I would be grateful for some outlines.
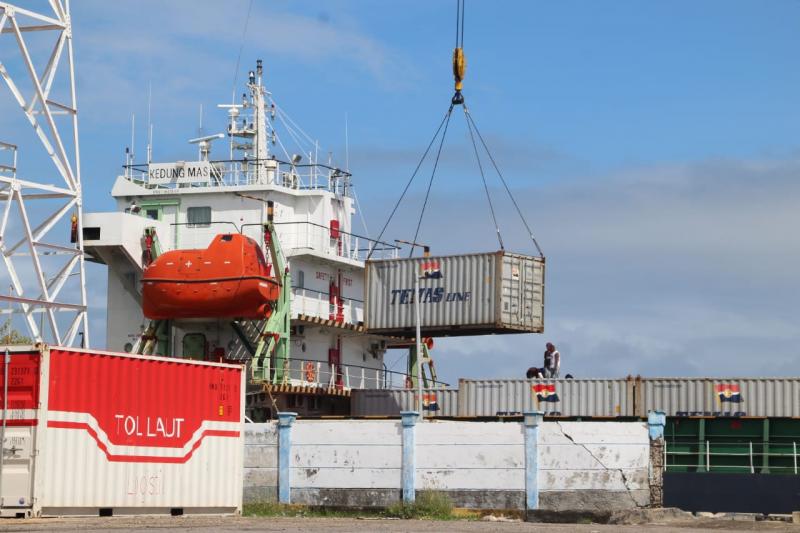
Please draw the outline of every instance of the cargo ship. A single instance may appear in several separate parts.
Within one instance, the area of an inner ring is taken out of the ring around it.
[[[444,387],[437,379],[431,353],[434,336],[543,332],[544,322],[544,259],[504,251],[445,257],[430,256],[428,248],[422,256],[399,259],[400,246],[356,234],[352,229],[356,206],[350,169],[317,161],[317,143],[303,145],[304,132],[277,103],[264,84],[261,60],[247,76],[246,90],[240,103],[219,105],[228,115],[224,132],[188,140],[198,148],[198,160],[154,162],[149,144],[146,163],[136,164],[132,150],[126,150],[126,162],[111,191],[117,207],[115,212],[85,213],[82,232],[86,256],[108,267],[106,350],[128,353],[247,364],[250,381],[249,412],[256,421],[273,418],[279,410],[293,410],[302,416],[349,415],[351,389]],[[408,350],[406,368],[388,369],[383,362],[388,348]],[[289,151],[278,132],[285,130],[297,145],[297,151]],[[212,158],[212,147],[228,141],[224,158]],[[415,311],[420,313],[424,342],[416,336]]]
[[[208,361],[249,362],[266,337],[285,344],[266,355],[259,378],[269,386],[260,388],[261,418],[270,418],[280,408],[307,414],[347,414],[349,405],[344,397],[350,388],[383,388],[404,377],[387,371],[383,357],[393,338],[364,331],[364,260],[370,252],[375,259],[397,256],[398,247],[355,234],[352,227],[356,208],[349,169],[317,161],[316,150],[289,152],[279,132],[300,130],[266,88],[261,60],[248,76],[242,101],[218,106],[228,115],[223,132],[188,141],[197,147],[198,160],[152,162],[150,145],[146,163],[137,164],[128,148],[123,172],[115,178],[111,193],[116,203],[116,211],[85,213],[83,228],[85,251],[90,259],[106,265],[108,279],[106,345],[107,350]],[[286,313],[285,331],[264,327],[276,310]],[[212,158],[212,146],[226,144],[221,158]],[[281,309],[282,279],[288,283],[282,302],[291,309]],[[270,245],[277,247],[273,258],[267,251]],[[142,339],[150,340],[148,352],[142,346]],[[269,218],[273,234],[264,230]]]

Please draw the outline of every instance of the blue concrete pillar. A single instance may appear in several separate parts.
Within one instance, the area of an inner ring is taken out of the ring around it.
[[[413,503],[415,500],[415,471],[416,467],[415,458],[415,427],[419,414],[417,411],[401,411],[402,431],[402,461],[401,474],[403,501],[407,503]]]
[[[528,510],[538,509],[539,505],[538,468],[538,444],[539,426],[542,420],[544,413],[540,411],[524,412],[523,417],[525,445],[525,465],[526,477],[525,481],[526,491],[526,506]]]
[[[666,421],[665,413],[660,411],[650,411],[648,414],[648,422],[649,438],[652,440],[657,440],[663,438]]]
[[[297,418],[297,413],[291,412],[280,412],[278,415],[278,434],[279,438],[278,449],[278,499],[279,503],[287,504],[291,503],[290,469],[291,455],[291,427]]]

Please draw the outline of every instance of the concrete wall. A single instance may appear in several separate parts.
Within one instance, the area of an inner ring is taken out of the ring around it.
[[[540,504],[542,509],[561,510],[606,510],[610,507],[617,509],[648,506],[650,502],[649,478],[650,446],[646,424],[637,422],[625,423],[603,422],[544,422],[540,427],[538,447]]]
[[[321,421],[297,421],[291,428],[290,480],[292,502],[310,505],[365,506],[385,506],[399,499],[401,483],[401,429],[398,421],[335,420]]]
[[[261,424],[245,424],[244,482],[243,503],[272,502],[277,501],[278,474],[278,431],[276,423],[265,423]]]
[[[524,424],[517,422],[427,421],[413,426],[413,486],[415,490],[433,490],[447,493],[457,507],[504,509],[525,509],[532,489],[537,492],[540,509],[561,510],[604,510],[642,507],[650,505],[650,444],[647,424],[640,422],[544,422],[540,424],[535,450],[538,461],[526,461],[526,441]],[[310,505],[384,507],[403,498],[403,428],[399,420],[299,420],[281,431],[289,430],[289,447],[283,460],[287,462],[290,502]],[[278,432],[275,424],[248,424],[245,459],[245,502],[275,501],[279,481]],[[529,468],[537,474],[525,483]]]
[[[416,490],[433,490],[447,492],[457,506],[464,507],[504,509],[525,509],[525,453],[523,428],[521,423],[436,421],[416,424]]]

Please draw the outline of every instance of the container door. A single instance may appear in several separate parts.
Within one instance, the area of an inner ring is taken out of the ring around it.
[[[523,286],[520,259],[512,255],[504,255],[502,258],[502,276],[501,280],[502,294],[502,320],[504,324],[517,327],[522,326],[523,297],[522,284]]]
[[[32,505],[33,487],[34,447],[39,396],[39,354],[19,353],[11,356],[8,380],[8,400],[5,420],[2,419],[4,401],[2,394],[6,377],[2,357],[0,357],[0,425],[2,436],[2,449],[3,459],[0,465],[0,475],[2,479],[2,516],[28,515]]]
[[[34,442],[36,427],[31,425],[25,426],[6,426],[3,449],[2,476],[2,516],[14,516],[20,513],[26,513],[27,508],[32,507]],[[14,421],[9,419],[8,423]]]
[[[534,326],[533,313],[533,304],[535,296],[535,263],[525,260],[520,263],[522,274],[520,282],[522,295],[521,303],[522,309],[522,325],[527,328],[531,328]]]

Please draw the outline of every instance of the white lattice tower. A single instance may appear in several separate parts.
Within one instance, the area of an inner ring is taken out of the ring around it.
[[[33,129],[30,142],[21,146],[18,155],[16,143],[0,142],[0,252],[2,256],[0,296],[1,312],[9,319],[24,320],[32,339],[53,344],[73,345],[81,331],[83,344],[89,346],[83,247],[80,163],[78,133],[78,112],[75,87],[72,34],[68,0],[51,0],[36,5],[44,9],[28,9],[0,1],[0,44],[8,45],[0,50],[0,73],[12,96],[11,107],[18,106]],[[0,128],[0,141],[13,141],[22,131],[4,131]]]

